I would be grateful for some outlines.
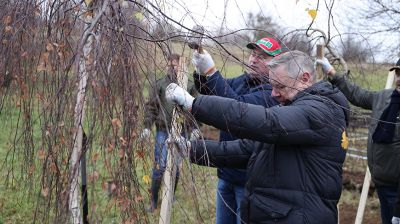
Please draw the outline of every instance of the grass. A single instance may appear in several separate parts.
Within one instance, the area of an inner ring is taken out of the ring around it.
[[[36,208],[42,206],[39,202],[46,198],[41,190],[41,169],[43,162],[38,155],[38,148],[35,149],[35,161],[36,167],[31,184],[27,182],[30,179],[20,179],[27,177],[26,173],[21,173],[20,166],[25,163],[21,155],[23,154],[23,144],[20,140],[16,145],[18,149],[14,163],[14,169],[15,179],[11,179],[11,182],[6,182],[6,176],[11,167],[7,164],[2,164],[0,172],[0,223],[28,223],[33,221]],[[181,179],[178,186],[174,211],[172,218],[172,223],[191,223],[196,222],[192,217],[196,217],[195,210],[195,200],[199,201],[199,208],[200,214],[205,223],[209,223],[213,218],[215,187],[215,169],[195,166],[188,167],[187,161],[182,170]],[[109,197],[106,189],[104,189],[103,184],[108,181],[110,177],[104,166],[106,158],[108,158],[117,165],[118,159],[118,152],[112,152],[108,155],[104,153],[104,149],[101,145],[101,141],[97,138],[91,151],[87,155],[87,161],[88,165],[87,169],[89,182],[88,187],[89,212],[91,220],[95,222],[108,223],[121,223],[123,220],[121,216],[121,209],[115,196]],[[0,121],[3,127],[0,131],[0,162],[5,162],[6,156],[9,150],[14,143],[13,136],[21,137],[21,131],[15,134],[19,117],[19,108],[10,102],[0,113]],[[152,160],[153,141],[143,145],[145,154],[145,158],[135,157],[135,167],[134,173],[139,181],[141,198],[136,201],[145,205],[149,204],[149,191],[150,185],[143,180],[144,175],[150,175]],[[39,121],[33,124],[34,134],[34,141],[37,142],[36,147],[41,144],[41,131]],[[158,222],[159,210],[156,213],[150,214],[141,213],[143,221],[145,215],[150,223]],[[196,186],[197,195],[189,194],[193,187],[190,183],[194,180],[201,186]],[[100,178],[96,181],[90,181],[90,177],[94,172],[98,172]],[[55,206],[55,200],[50,200],[51,206]],[[34,120],[38,115],[34,114],[32,118]],[[97,162],[92,162],[97,155]],[[114,169],[115,175],[118,175],[118,171]],[[39,217],[38,222],[43,214],[39,213]],[[49,193],[54,195],[54,190]]]

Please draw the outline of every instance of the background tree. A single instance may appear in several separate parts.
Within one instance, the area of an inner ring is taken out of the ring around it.
[[[367,44],[368,42],[364,40],[358,40],[353,36],[355,35],[347,35],[342,42],[340,46],[340,53],[344,59],[344,60],[348,62],[359,63],[364,63],[372,59],[372,53],[370,49],[371,49]]]
[[[349,27],[353,27],[357,26],[360,33],[367,37],[369,41],[373,43],[382,41],[384,43],[375,49],[385,56],[390,63],[395,63],[395,58],[399,57],[400,50],[400,4],[399,0],[367,0],[350,7],[346,14],[348,18],[345,20]],[[394,44],[388,45],[389,42]]]
[[[251,30],[248,35],[250,40],[252,41],[260,39],[266,36],[270,36],[276,39],[278,39],[278,38],[281,33],[281,29],[278,24],[274,22],[272,17],[265,15],[261,12],[254,14],[250,12],[250,13],[247,14],[246,23],[247,27]]]

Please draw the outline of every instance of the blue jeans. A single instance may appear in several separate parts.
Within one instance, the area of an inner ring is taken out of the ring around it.
[[[235,223],[240,224],[240,203],[243,197],[244,193],[244,187],[232,184],[228,182],[218,178],[217,194],[216,199],[217,197],[216,208],[216,224],[233,224]]]
[[[393,216],[393,211],[396,203],[397,197],[397,189],[396,187],[376,186],[377,192],[379,198],[381,209],[381,216],[382,224],[391,224],[391,220]]]
[[[168,137],[168,133],[164,131],[157,130],[156,135],[156,139],[154,151],[154,163],[152,171],[152,179],[161,179],[164,173],[166,168],[167,160],[168,150],[166,146],[165,141]],[[179,175],[179,165],[177,168],[177,178]],[[178,166],[180,161],[176,161]]]

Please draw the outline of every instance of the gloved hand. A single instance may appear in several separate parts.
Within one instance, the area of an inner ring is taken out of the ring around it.
[[[334,68],[332,66],[329,62],[327,58],[323,57],[322,59],[316,59],[315,64],[317,65],[321,65],[322,67],[322,71],[323,69],[324,74],[330,75],[330,72],[334,70]]]
[[[179,136],[179,138],[174,138],[171,136],[170,136],[166,139],[165,143],[168,144],[174,144],[178,151],[178,152],[182,158],[186,158],[189,157],[189,153],[191,148],[191,143],[187,139],[182,136]]]
[[[393,224],[400,224],[400,218],[398,217],[393,216],[391,221],[392,223]]]
[[[200,139],[201,137],[201,133],[199,129],[195,128],[196,129],[193,129],[190,135],[190,139],[191,141]]]
[[[140,135],[140,139],[146,139],[150,137],[151,132],[148,128],[144,128],[146,129],[143,129]]]
[[[174,103],[175,103],[181,106],[186,110],[190,111],[193,103],[194,97],[193,97],[185,90],[176,84],[174,83],[170,83],[166,88],[165,96],[167,101],[167,102]]]
[[[211,56],[208,52],[204,50],[205,51],[201,54],[196,51],[193,52],[192,64],[194,65],[197,72],[201,75],[210,75],[214,74],[216,70],[214,61],[213,60]]]

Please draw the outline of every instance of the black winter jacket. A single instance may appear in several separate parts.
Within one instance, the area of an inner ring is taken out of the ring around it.
[[[229,130],[237,136],[254,140],[239,140],[227,142],[218,142],[208,141],[204,142],[196,141],[192,142],[191,154],[191,161],[202,165],[211,165],[221,167],[243,168],[247,166],[249,178],[246,185],[245,195],[241,207],[241,219],[245,223],[337,223],[337,204],[341,195],[342,175],[342,166],[347,152],[342,148],[342,137],[345,133],[348,105],[347,101],[343,94],[327,82],[320,82],[298,94],[292,102],[285,106],[268,108],[213,96],[203,96],[196,98],[192,108],[192,112],[196,119],[223,130]]]
[[[261,105],[265,107],[269,107],[277,105],[278,103],[271,95],[272,88],[267,79],[260,81],[254,79],[249,75],[245,73],[237,77],[228,79],[223,78],[219,71],[217,71],[211,76],[206,77],[194,72],[193,75],[194,81],[197,91],[205,95],[214,95],[234,99],[243,102],[252,104]],[[240,169],[218,168],[217,173],[219,178],[232,184],[244,187],[247,180],[246,170]],[[230,141],[238,139],[231,132],[221,131],[219,141]]]

